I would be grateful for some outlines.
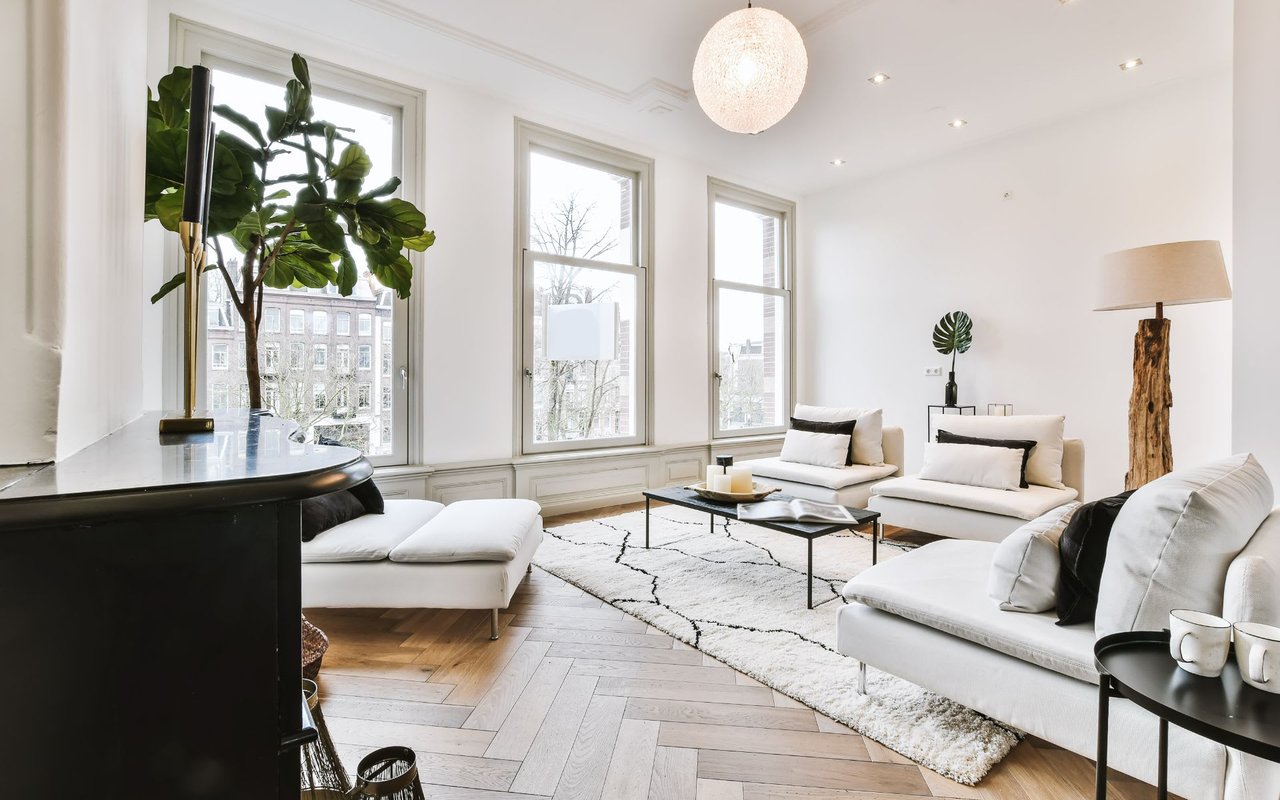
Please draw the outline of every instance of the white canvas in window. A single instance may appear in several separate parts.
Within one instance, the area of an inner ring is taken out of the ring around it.
[[[584,360],[603,361],[614,360],[617,356],[616,351],[618,308],[615,302],[548,305],[546,319],[546,359],[553,361],[575,361]]]

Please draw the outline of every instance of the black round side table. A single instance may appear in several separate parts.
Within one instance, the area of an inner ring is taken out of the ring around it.
[[[1095,661],[1100,674],[1098,722],[1096,799],[1105,800],[1109,698],[1123,696],[1159,718],[1159,737],[1157,798],[1167,799],[1168,725],[1172,724],[1231,748],[1280,763],[1280,694],[1267,693],[1242,682],[1233,654],[1219,678],[1199,677],[1181,669],[1169,654],[1170,632],[1166,630],[1115,633],[1101,638],[1095,644]]]

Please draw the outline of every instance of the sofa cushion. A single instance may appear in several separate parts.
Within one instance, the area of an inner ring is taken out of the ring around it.
[[[1234,622],[1251,621],[1280,626],[1280,509],[1275,509],[1269,515],[1228,568],[1223,603],[1223,616]]]
[[[798,464],[841,469],[849,458],[851,438],[849,434],[829,434],[796,429],[787,430],[779,458],[785,461]]]
[[[861,603],[1077,679],[1097,683],[1093,654],[1094,633],[1084,627],[1057,628],[1054,613],[1010,613],[999,610],[986,593],[987,576],[997,545],[989,542],[942,540],[882,562],[866,570],[847,583],[842,592],[844,599]]]
[[[1098,636],[1139,629],[1159,629],[1166,624],[1169,610],[1183,608],[1221,614],[1228,568],[1270,513],[1274,499],[1272,484],[1260,464],[1249,454],[1239,454],[1201,467],[1173,472],[1139,489],[1122,508],[1112,530],[1100,587],[1095,626]]]
[[[826,422],[838,422],[852,419],[857,421],[853,434],[853,461],[857,464],[880,466],[884,464],[883,441],[883,409],[868,409],[814,406],[797,404],[792,416],[801,419]]]
[[[938,425],[944,425],[949,432],[963,436],[1013,440],[1033,440],[1038,444],[1032,450],[1026,465],[1026,479],[1028,483],[1060,489],[1064,488],[1062,465],[1064,446],[1064,433],[1065,417],[1057,415],[971,416],[962,415],[948,415],[944,422],[939,419]]]
[[[1022,454],[1022,462],[1020,468],[1020,479],[1019,488],[1030,488],[1026,478],[1027,463],[1037,443],[1033,440],[1020,440],[998,439],[958,435],[939,427],[935,436],[937,443],[967,444],[994,447],[1001,447],[1020,450]]]
[[[1027,489],[1011,491],[923,480],[915,475],[887,480],[872,488],[873,495],[917,501],[1024,519],[1031,520],[1051,509],[1076,499],[1077,492],[1070,488],[1057,489],[1034,484]]]
[[[843,435],[849,437],[845,459],[842,466],[850,466],[854,463],[852,435],[856,425],[856,419],[836,422],[827,422],[801,419],[794,417],[790,417],[790,429],[806,432],[833,435]]]
[[[1094,622],[1098,598],[1110,534],[1121,509],[1134,491],[1130,490],[1121,494],[1086,503],[1075,513],[1059,540],[1060,567],[1056,607],[1060,626]]]
[[[1081,504],[1072,502],[1051,510],[1024,525],[1004,539],[996,548],[988,580],[988,595],[1002,611],[1038,613],[1049,611],[1056,607],[1060,561],[1058,539]]]
[[[387,558],[390,551],[439,514],[445,508],[442,504],[430,501],[409,499],[386,499],[383,514],[362,516],[326,531],[311,541],[302,544],[302,562],[307,563],[330,562],[375,561]]]
[[[484,499],[459,501],[449,505],[429,522],[393,549],[389,556],[392,561],[406,563],[436,563],[474,561],[509,562],[515,557],[522,544],[536,528],[535,524],[541,507],[533,501],[522,499]]]
[[[1022,465],[1022,452],[1006,448],[954,443],[928,443],[925,447],[923,462],[918,478],[928,480],[1005,490],[1019,490]]]
[[[755,476],[819,486],[835,490],[858,484],[881,479],[893,475],[897,468],[892,465],[871,466],[860,464],[838,468],[821,467],[784,461],[777,457],[737,462],[738,466],[747,466]]]

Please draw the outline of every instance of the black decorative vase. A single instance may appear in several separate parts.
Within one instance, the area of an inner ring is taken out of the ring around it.
[[[958,387],[955,380],[955,372],[951,370],[948,374],[948,381],[945,386],[945,393],[944,402],[947,407],[955,407],[958,402]]]

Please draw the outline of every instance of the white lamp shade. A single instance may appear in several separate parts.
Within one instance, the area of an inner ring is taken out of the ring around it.
[[[611,302],[551,305],[547,307],[545,357],[550,361],[611,360],[616,359],[617,303]]]
[[[1231,290],[1220,243],[1215,240],[1197,240],[1153,245],[1116,252],[1105,255],[1095,310],[1102,311],[1153,307],[1158,303],[1169,305],[1196,303],[1231,299]]]
[[[697,99],[708,117],[719,126],[733,132],[755,134],[773,126],[787,115],[797,102],[805,85],[808,62],[803,39],[795,26],[779,13],[768,9],[750,7],[732,13],[718,21],[705,36],[697,52],[692,77]]]

